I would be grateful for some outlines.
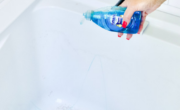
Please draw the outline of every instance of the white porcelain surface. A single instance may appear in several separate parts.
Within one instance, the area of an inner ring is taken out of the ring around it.
[[[163,3],[166,4],[170,3],[169,2],[169,0],[167,0]]]
[[[169,0],[169,5],[176,6],[174,7],[180,8],[180,6],[177,4],[180,4],[180,1],[178,0]]]
[[[27,8],[28,7],[36,1],[39,1],[37,0],[3,0],[3,1],[1,0],[0,3],[0,33],[2,33],[17,17],[18,19],[18,16],[24,12]]]
[[[85,22],[82,26],[80,23],[82,16],[82,12],[96,7],[88,6],[83,3],[57,0],[46,1],[42,1],[35,7],[31,7],[3,32],[0,37],[0,110],[179,110],[180,108],[180,52],[179,31],[171,29],[168,30],[165,26],[174,26],[179,28],[180,24],[176,23],[179,18],[157,11],[148,17],[149,26],[143,35],[136,35],[129,41],[125,40],[125,36],[118,38],[116,33],[109,32],[100,28],[91,22]],[[160,21],[161,17],[168,18]],[[170,22],[171,18],[175,20]],[[160,17],[156,15],[161,15]]]

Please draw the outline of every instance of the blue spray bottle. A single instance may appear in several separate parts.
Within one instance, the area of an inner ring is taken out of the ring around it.
[[[126,8],[125,8],[118,6],[114,6],[112,7],[108,7],[93,11],[87,11],[87,12],[83,14],[86,19],[92,21],[96,24],[105,29],[109,31],[125,33],[132,34],[136,34],[138,32],[141,21],[141,13],[140,11],[136,11],[133,15],[129,24],[126,28],[123,28],[122,26],[124,11],[125,13]]]

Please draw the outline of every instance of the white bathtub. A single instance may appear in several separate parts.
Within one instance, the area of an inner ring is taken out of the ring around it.
[[[82,13],[88,9],[93,9],[92,5],[88,5],[81,1],[76,2],[57,0],[43,1],[36,3],[31,6],[9,26],[6,30],[1,33],[0,40],[0,110],[180,110],[180,52],[179,31],[168,29],[162,25],[164,24],[179,27],[178,23],[168,22],[169,19],[159,20],[161,16],[168,16],[175,20],[179,20],[179,18],[158,11],[148,17],[150,25],[143,35],[136,35],[129,41],[125,40],[125,36],[118,38],[116,33],[109,32],[100,28],[91,22],[86,22],[82,25],[79,24],[82,17]],[[100,4],[105,6],[107,4]]]

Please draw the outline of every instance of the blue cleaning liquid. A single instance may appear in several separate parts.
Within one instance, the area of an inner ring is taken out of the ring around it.
[[[96,24],[105,29],[109,31],[116,32],[126,33],[131,34],[136,34],[138,32],[141,21],[141,13],[140,11],[136,11],[133,15],[129,24],[126,28],[123,28],[122,26],[124,11],[125,13],[126,8],[125,8],[118,6],[112,6],[114,7],[109,7],[103,8],[99,10],[91,11],[87,11],[87,12],[83,14],[86,19],[92,21]]]

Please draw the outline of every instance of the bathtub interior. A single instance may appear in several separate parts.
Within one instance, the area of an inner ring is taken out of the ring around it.
[[[91,22],[86,22],[82,25],[79,24],[82,17],[80,13],[67,10],[60,7],[54,7],[50,6],[34,11],[31,9],[26,10],[18,19],[1,34],[0,39],[0,76],[0,89],[1,87],[0,96],[0,109],[5,110],[153,110],[167,110],[171,109],[176,110],[180,108],[179,101],[180,103],[180,76],[179,72],[180,56],[180,47],[146,35],[134,35],[131,41],[126,41],[125,38],[118,38],[116,33],[109,32],[100,28]]]

